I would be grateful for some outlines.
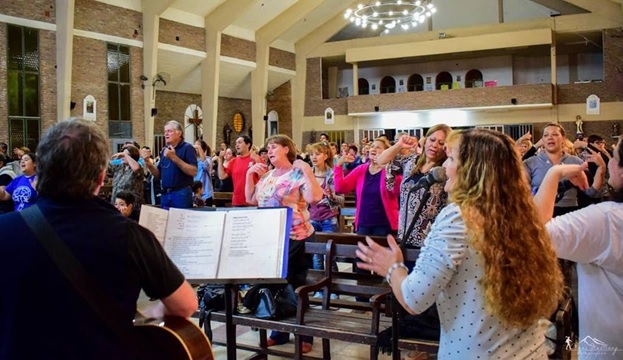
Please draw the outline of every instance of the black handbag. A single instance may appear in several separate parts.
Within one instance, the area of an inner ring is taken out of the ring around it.
[[[200,313],[199,314],[199,327],[203,328],[204,332],[211,342],[213,338],[213,335],[211,327],[211,315],[213,311],[220,311],[225,309],[225,291],[223,285],[203,285],[198,288],[197,293]]]
[[[298,301],[291,285],[288,284],[276,290],[272,290],[267,287],[263,287],[258,290],[258,301],[257,306],[255,309],[255,317],[262,319],[280,319],[296,315]]]

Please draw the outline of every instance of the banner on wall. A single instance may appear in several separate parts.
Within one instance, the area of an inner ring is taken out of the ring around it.
[[[333,125],[334,123],[334,110],[331,108],[326,108],[324,114],[324,123],[326,124]]]
[[[593,94],[592,94],[587,97],[586,102],[586,114],[589,115],[599,115],[600,113],[600,99],[597,95]]]

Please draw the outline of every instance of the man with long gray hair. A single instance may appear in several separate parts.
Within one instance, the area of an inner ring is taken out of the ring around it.
[[[14,212],[0,216],[0,227],[3,231],[0,240],[0,318],[0,359],[130,359],[135,350],[121,334],[131,333],[141,288],[149,297],[162,300],[149,312],[151,316],[164,314],[188,317],[197,309],[196,295],[151,232],[121,214],[108,202],[96,197],[105,178],[110,146],[107,137],[93,122],[81,119],[70,119],[53,125],[43,137],[38,147],[38,181],[37,188],[40,197],[35,205],[20,213]],[[33,337],[33,324],[42,324],[42,310],[46,324],[54,324],[54,331],[46,331],[44,335]],[[20,214],[36,216],[38,209],[44,218],[36,220],[31,228]],[[31,229],[45,229],[48,223],[50,228],[38,239]],[[52,253],[61,254],[66,250],[71,256],[60,255],[60,266],[53,259]],[[43,245],[47,243],[53,249],[45,251]],[[66,276],[61,268],[71,268]],[[53,242],[55,232],[60,243]],[[69,260],[74,256],[77,267]]]

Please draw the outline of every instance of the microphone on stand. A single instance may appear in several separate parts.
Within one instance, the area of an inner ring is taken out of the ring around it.
[[[446,181],[447,179],[445,168],[441,166],[437,166],[432,168],[426,176],[421,178],[415,185],[413,189],[415,190],[419,189],[424,188],[428,190],[432,185],[436,183],[440,183]]]

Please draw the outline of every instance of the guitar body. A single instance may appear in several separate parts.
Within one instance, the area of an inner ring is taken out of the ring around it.
[[[150,354],[145,358],[156,359],[207,360],[213,360],[214,358],[210,342],[201,329],[189,320],[183,318],[170,316],[166,316],[162,319],[137,319],[134,323],[136,332],[146,345]]]

